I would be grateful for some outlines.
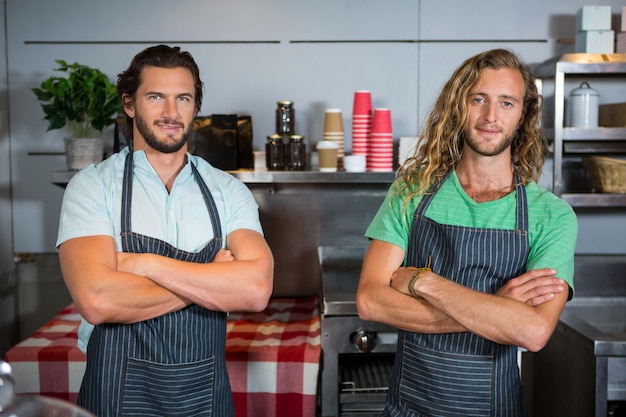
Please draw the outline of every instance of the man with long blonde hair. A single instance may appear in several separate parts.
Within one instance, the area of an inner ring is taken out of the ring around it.
[[[541,129],[542,102],[531,71],[514,52],[496,48],[467,59],[454,73],[443,89],[427,119],[414,154],[408,158],[366,233],[371,242],[364,259],[356,304],[362,319],[383,322],[399,329],[395,364],[383,416],[526,416],[526,410],[517,363],[518,346],[533,352],[540,350],[549,340],[567,300],[573,296],[574,252],[578,229],[575,214],[568,204],[538,185],[546,151],[546,142]]]

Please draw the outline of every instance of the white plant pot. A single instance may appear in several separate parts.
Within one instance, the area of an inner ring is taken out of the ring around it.
[[[94,163],[102,162],[104,153],[103,138],[64,138],[67,163],[68,170],[80,170]]]

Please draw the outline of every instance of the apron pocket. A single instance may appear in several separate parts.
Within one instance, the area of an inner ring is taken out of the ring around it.
[[[403,361],[399,388],[400,398],[408,408],[418,413],[430,416],[437,416],[482,417],[490,415],[493,360],[492,355],[481,355],[443,352],[430,349],[405,341],[403,345]]]
[[[166,416],[208,416],[212,415],[215,365],[215,357],[203,361],[183,364],[164,364],[129,358],[123,392],[122,415],[131,417]]]

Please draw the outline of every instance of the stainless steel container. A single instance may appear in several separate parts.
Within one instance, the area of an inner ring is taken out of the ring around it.
[[[598,127],[599,107],[599,96],[598,92],[591,88],[587,82],[581,83],[579,88],[572,90],[570,94],[570,124],[573,127],[588,128]]]

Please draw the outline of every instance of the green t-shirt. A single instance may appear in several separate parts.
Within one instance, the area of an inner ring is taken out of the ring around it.
[[[573,295],[574,255],[578,231],[576,215],[570,205],[532,181],[526,187],[529,222],[529,239],[530,251],[527,262],[527,270],[542,268],[553,268],[557,270],[557,276],[567,282],[571,289],[569,296]],[[426,211],[425,215],[438,223],[458,226],[514,230],[516,226],[516,191],[494,201],[477,203],[465,193],[454,170],[440,188]],[[398,191],[404,183],[402,179],[398,179],[392,186],[372,222],[365,233],[366,237],[394,244],[407,251],[410,228],[415,210],[422,197],[417,195],[404,207],[404,197]]]

